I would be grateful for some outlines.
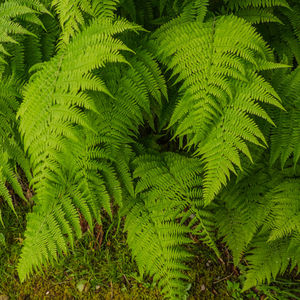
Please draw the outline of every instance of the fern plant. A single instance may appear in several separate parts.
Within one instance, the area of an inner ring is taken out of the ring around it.
[[[273,124],[273,122],[259,103],[266,103],[281,107],[279,96],[269,83],[264,80],[257,72],[266,69],[273,69],[281,66],[274,63],[267,47],[264,42],[247,23],[234,17],[221,17],[223,18],[202,23],[197,22],[187,23],[165,31],[161,28],[158,33],[158,49],[162,48],[161,60],[174,69],[172,76],[179,75],[176,82],[183,81],[180,90],[181,95],[173,112],[169,125],[174,130],[173,137],[186,138],[185,147],[193,148],[194,153],[200,156],[205,165],[204,190],[204,198],[207,203],[211,202],[230,176],[230,171],[235,172],[235,166],[241,169],[240,152],[252,160],[246,141],[261,146],[266,143],[265,137],[251,116],[258,116]],[[193,33],[187,36],[188,31]]]
[[[261,163],[259,167],[236,184],[229,185],[220,196],[220,200],[216,218],[219,229],[219,235],[224,237],[225,242],[232,251],[235,264],[238,265],[241,259],[246,259],[249,264],[246,274],[246,278],[244,289],[259,285],[266,280],[270,282],[275,279],[278,274],[283,274],[288,268],[291,272],[299,263],[299,252],[297,249],[299,241],[299,174],[294,174],[292,169],[288,168],[281,172],[277,169],[267,169],[265,164]]]
[[[116,211],[120,222],[124,218],[128,244],[142,276],[149,276],[156,281],[167,299],[183,299],[187,297],[188,270],[193,258],[189,245],[197,240],[207,245],[218,257],[223,256],[218,247],[220,238],[231,251],[235,265],[247,264],[245,290],[261,284],[297,267],[299,263],[299,185],[299,123],[299,37],[298,2],[285,0],[221,1],[221,5],[212,0],[174,1],[162,0],[141,2],[132,0],[70,1],[9,0],[0,3],[0,21],[3,38],[0,48],[2,54],[0,94],[0,194],[13,210],[14,206],[7,189],[8,183],[24,199],[16,171],[22,168],[34,192],[34,207],[27,217],[27,227],[17,270],[22,282],[47,263],[54,263],[61,254],[70,252],[76,239],[82,236],[80,217],[84,216],[91,229],[106,216],[112,220]],[[280,38],[284,34],[288,42],[283,46]],[[274,36],[274,29],[280,36]]]

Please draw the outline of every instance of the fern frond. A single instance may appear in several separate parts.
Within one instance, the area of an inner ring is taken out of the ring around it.
[[[236,0],[225,0],[226,5],[231,9],[235,9],[253,7],[260,8],[271,7],[280,6],[284,7],[289,8],[289,5],[287,1],[285,0],[246,0],[242,1]]]
[[[24,199],[23,193],[21,187],[18,182],[12,169],[8,162],[8,156],[7,152],[3,153],[0,152],[0,197],[1,197],[6,201],[14,213],[15,211],[11,196],[6,186],[6,182],[9,182],[14,188],[16,193],[22,197]]]
[[[272,130],[271,141],[271,154],[270,161],[273,165],[277,159],[280,159],[282,169],[284,167],[289,157],[292,155],[295,167],[300,157],[300,99],[299,95],[300,91],[300,68],[298,68],[284,78],[283,77],[278,89],[280,94],[286,111],[281,111],[277,116],[277,127]]]
[[[74,236],[73,228],[77,228],[76,235],[80,236],[78,228],[79,216],[77,210],[81,211],[92,228],[94,219],[101,223],[100,211],[103,207],[111,216],[110,200],[113,198],[121,207],[121,187],[115,171],[114,158],[110,144],[114,132],[103,132],[103,125],[107,127],[108,123],[102,123],[106,119],[98,109],[94,95],[104,93],[111,96],[104,82],[91,72],[110,63],[128,63],[120,51],[130,51],[126,45],[112,35],[129,30],[138,30],[140,27],[123,20],[98,19],[77,36],[63,49],[55,57],[39,66],[38,71],[34,73],[24,91],[24,100],[19,110],[20,122],[20,131],[24,141],[25,148],[28,152],[33,170],[33,178],[31,183],[37,194],[37,204],[28,224],[25,241],[18,267],[20,279],[24,280],[34,269],[39,268],[45,263],[54,259],[62,252],[66,252],[68,243],[72,244]],[[46,221],[36,229],[35,224],[46,217]],[[30,254],[33,248],[37,254],[36,258],[32,258]],[[118,169],[124,172],[124,166]]]
[[[193,229],[180,223],[176,222],[176,218],[180,218],[180,214],[188,204],[186,200],[188,196],[189,184],[196,179],[197,174],[199,171],[199,160],[189,159],[173,153],[166,153],[161,155],[144,155],[136,159],[135,163],[137,166],[134,172],[134,177],[139,178],[136,187],[137,199],[132,202],[133,207],[126,218],[125,230],[128,232],[128,244],[131,249],[140,271],[141,275],[148,274],[153,277],[154,281],[158,281],[163,293],[169,299],[180,299],[184,297],[186,293],[186,283],[187,277],[183,271],[188,269],[184,262],[191,256],[182,246],[191,242],[187,235]]]
[[[280,20],[276,23],[271,23],[267,25],[262,26],[260,30],[264,36],[266,40],[274,50],[275,54],[278,58],[278,61],[283,61],[281,62],[287,63],[291,66],[295,66],[299,65],[300,59],[300,41],[299,28],[300,20],[299,16],[300,8],[299,4],[294,2],[289,2],[290,6],[289,8],[285,7],[279,7],[276,9],[274,9],[274,16]]]
[[[281,172],[276,169],[266,169],[266,159],[262,158],[263,161],[247,175],[243,175],[237,184],[233,182],[224,189],[218,197],[220,201],[217,209],[216,216],[217,227],[219,228],[219,236],[224,238],[224,240],[233,254],[234,262],[237,265],[242,257],[247,261],[246,281],[243,289],[246,290],[252,287],[265,282],[270,282],[278,276],[288,270],[293,270],[299,263],[299,249],[296,249],[298,242],[296,237],[299,236],[299,179],[291,169],[287,169]]]
[[[35,23],[39,25],[42,25],[37,16],[38,12],[47,12],[44,6],[38,1],[28,1],[14,0],[10,0],[0,4],[0,42],[0,53],[5,55],[9,55],[4,46],[7,43],[17,43],[15,36],[18,35],[33,35],[27,28],[21,24],[20,19],[31,23]],[[6,62],[1,56],[1,62]]]
[[[268,201],[270,201],[273,203],[269,218],[269,221],[271,229],[269,241],[274,241],[274,240],[290,236],[294,233],[300,233],[300,182],[299,177],[295,179],[287,179],[274,188],[266,197]]]
[[[174,111],[169,125],[174,131],[174,137],[187,138],[187,146],[195,148],[195,154],[200,155],[205,167],[204,190],[205,203],[209,203],[226,183],[230,176],[230,172],[235,172],[235,166],[241,169],[240,154],[242,153],[252,159],[246,142],[250,142],[261,146],[266,143],[265,139],[259,128],[252,118],[253,114],[273,123],[260,104],[264,102],[281,108],[279,97],[270,84],[257,74],[258,66],[262,60],[267,65],[271,58],[269,50],[262,39],[249,24],[238,18],[231,16],[205,23],[195,22],[179,25],[171,30],[158,34],[159,56],[173,71],[173,76],[178,75],[177,82],[182,82],[181,88],[183,95]],[[270,62],[270,68],[277,68],[276,64]]]
[[[62,32],[61,35],[61,43],[57,46],[62,47],[68,44],[75,35],[83,29],[85,25],[87,25],[90,20],[94,18],[114,19],[114,13],[116,10],[120,0],[102,0],[98,1],[84,0],[85,1],[79,0],[75,1],[65,0],[53,0],[52,5],[58,15]]]
[[[78,213],[75,208],[69,196],[59,189],[59,186],[53,185],[47,189],[49,190],[39,193],[43,198],[37,199],[38,203],[34,208],[33,212],[28,215],[27,225],[27,229],[25,233],[25,239],[20,260],[17,267],[19,276],[21,281],[24,281],[29,274],[46,262],[51,262],[55,259],[57,259],[57,254],[62,252],[67,253],[69,248],[68,243],[73,247],[74,231],[75,231],[77,237],[81,237],[81,231]],[[34,248],[34,255],[31,254]]]
[[[267,243],[265,238],[267,237],[261,236],[256,238],[252,245],[253,249],[249,253],[247,257],[250,266],[250,270],[247,272],[246,280],[243,287],[243,290],[246,290],[263,282],[266,280],[269,282],[273,279],[279,274],[283,274],[287,268],[289,264],[291,256],[291,252],[287,251],[289,244],[288,239],[280,240],[282,239]]]
[[[48,15],[43,15],[42,17],[42,21],[46,30],[46,32],[42,32],[40,35],[40,40],[41,50],[43,57],[43,61],[49,61],[51,57],[55,55],[56,47],[56,43],[59,37],[59,25],[54,18],[53,18]]]
[[[198,185],[189,191],[189,198],[193,200],[189,202],[190,207],[187,211],[183,213],[182,221],[190,219],[189,225],[192,229],[192,233],[197,237],[198,237],[200,241],[207,245],[211,249],[212,249],[218,258],[222,257],[216,243],[216,238],[215,234],[216,230],[216,220],[213,208],[204,207],[201,188]]]
[[[58,47],[63,47],[63,45],[67,45],[74,36],[82,29],[86,22],[85,17],[84,19],[84,14],[91,14],[92,12],[91,1],[87,0],[83,1],[75,1],[65,0],[61,1],[57,0],[52,0],[52,4],[58,16],[60,25],[62,31],[61,36],[61,43]]]
[[[3,197],[13,211],[15,212],[11,197],[5,184],[10,184],[15,193],[22,199],[26,201],[20,184],[18,181],[15,169],[17,168],[17,164],[22,168],[29,179],[31,178],[29,163],[21,147],[20,138],[17,129],[18,122],[16,120],[16,112],[19,106],[17,98],[19,95],[17,88],[18,82],[11,77],[7,78],[3,77],[0,82],[0,186],[0,196]]]
[[[216,212],[216,222],[219,229],[218,233],[219,237],[223,237],[226,244],[232,252],[233,256],[233,260],[235,265],[239,263],[241,258],[251,244],[252,240],[270,211],[271,206],[268,200],[265,196],[273,186],[274,182],[276,183],[280,182],[280,178],[273,173],[264,172],[263,169],[254,169],[249,175],[238,181],[238,184],[233,183],[226,187],[219,196],[220,200],[222,201]]]
[[[253,24],[276,22],[281,23],[281,21],[278,17],[274,15],[273,10],[274,9],[264,8],[244,8],[246,9],[241,9],[236,12],[235,15],[244,19],[250,23]]]
[[[93,16],[99,17],[110,18],[114,18],[114,14],[117,9],[117,7],[119,4],[120,0],[102,0],[98,1],[92,1],[92,4]]]

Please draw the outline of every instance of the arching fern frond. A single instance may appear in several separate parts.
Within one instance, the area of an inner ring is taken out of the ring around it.
[[[241,19],[231,16],[204,23],[194,22],[176,26],[170,30],[162,32],[157,37],[159,48],[159,56],[163,62],[173,69],[173,76],[178,75],[177,82],[182,82],[181,89],[183,96],[178,100],[178,104],[173,113],[169,126],[173,128],[175,137],[182,139],[186,137],[188,147],[193,147],[195,154],[200,155],[203,162],[205,171],[204,184],[204,197],[207,204],[211,201],[227,181],[231,172],[235,172],[235,166],[241,169],[240,156],[241,152],[252,160],[247,144],[249,142],[262,146],[266,141],[259,128],[251,116],[257,116],[273,123],[260,104],[265,102],[282,108],[279,97],[273,88],[256,71],[260,69],[277,68],[276,64],[270,62],[271,58],[270,52],[263,40],[250,25]]]
[[[79,236],[79,216],[77,210],[81,211],[92,227],[94,218],[100,223],[100,211],[103,207],[111,215],[109,199],[113,198],[120,205],[121,189],[113,163],[114,156],[110,157],[112,149],[108,147],[110,139],[105,138],[100,126],[99,132],[102,136],[97,135],[97,127],[106,120],[99,110],[92,94],[95,93],[111,95],[104,83],[101,79],[91,73],[96,69],[102,68],[108,63],[128,63],[120,51],[130,51],[128,47],[112,35],[129,30],[138,30],[139,27],[123,20],[101,19],[97,20],[74,38],[70,43],[48,62],[41,64],[33,75],[24,92],[24,100],[19,110],[20,122],[20,129],[24,142],[25,148],[28,152],[33,170],[33,179],[31,183],[37,194],[37,205],[33,213],[29,217],[25,240],[18,268],[19,276],[22,281],[35,269],[40,267],[43,263],[56,259],[59,253],[66,252],[68,243],[72,244],[74,232]],[[45,219],[36,230],[33,225]],[[35,259],[30,254],[33,248],[37,254]],[[127,169],[118,164],[120,171]]]
[[[1,152],[3,151],[1,148],[0,157],[0,197],[4,199],[8,204],[11,209],[15,212],[15,211],[11,196],[6,186],[6,183],[9,183],[13,188],[15,193],[20,197],[25,200],[22,189],[12,168],[9,162],[9,157],[7,152]]]
[[[263,23],[268,22],[277,22],[281,23],[281,20],[274,13],[274,8],[279,7],[283,7],[289,9],[290,7],[286,0],[250,0],[242,1],[234,0],[225,0],[225,8],[228,12],[233,13],[237,16],[243,18],[249,22],[253,24]]]
[[[183,272],[186,268],[184,263],[190,255],[186,252],[182,246],[190,241],[186,235],[190,231],[188,227],[181,225],[174,221],[179,212],[184,209],[185,204],[184,197],[186,197],[180,183],[175,181],[170,171],[173,166],[168,166],[168,157],[146,156],[142,156],[136,162],[137,166],[134,176],[141,179],[137,182],[136,193],[141,194],[134,202],[131,210],[126,219],[125,229],[128,233],[128,244],[132,251],[141,275],[148,274],[153,277],[154,280],[158,282],[167,298],[174,299],[182,298],[185,294],[186,286],[185,280],[187,279]]]
[[[266,281],[270,283],[272,279],[276,278],[277,275],[282,274],[286,271],[288,267],[290,262],[295,260],[295,255],[298,251],[289,251],[293,249],[289,248],[290,241],[288,238],[276,240],[271,242],[267,243],[267,236],[261,235],[254,239],[252,244],[252,248],[249,252],[247,259],[249,263],[249,270],[246,276],[246,280],[244,284],[243,290],[246,290],[250,288]],[[299,253],[298,256],[299,259]]]
[[[238,183],[233,182],[223,190],[219,197],[222,202],[218,208],[216,214],[216,219],[217,227],[219,228],[218,235],[223,238],[233,255],[234,264],[237,265],[242,257],[245,253],[252,241],[252,240],[270,211],[271,207],[265,196],[269,189],[273,187],[274,183],[280,182],[281,178],[277,176],[274,172],[270,173],[264,170],[264,165],[261,166],[253,170],[249,175],[238,181]]]
[[[285,0],[246,0],[242,1],[236,0],[225,0],[225,2],[228,6],[230,9],[234,9],[252,7],[271,7],[278,6],[289,7],[289,5],[287,1]]]
[[[114,18],[115,16],[115,11],[117,10],[117,6],[119,5],[120,0],[99,0],[97,1],[92,1],[92,4],[93,16],[98,17],[110,18]]]
[[[290,178],[285,180],[276,186],[266,195],[267,201],[272,202],[272,207],[270,213],[269,219],[271,230],[269,241],[272,241],[292,235],[293,233],[300,234],[300,178]]]
[[[185,249],[184,245],[191,242],[187,234],[196,233],[208,245],[216,247],[209,233],[211,226],[209,213],[205,213],[197,210],[200,206],[198,201],[201,197],[201,179],[199,175],[201,171],[199,159],[191,159],[172,153],[165,153],[160,155],[144,155],[137,158],[134,163],[136,167],[133,176],[138,179],[136,187],[137,198],[131,202],[132,208],[126,218],[125,229],[128,233],[128,243],[139,268],[141,275],[148,274],[162,287],[162,291],[168,299],[182,299],[186,294],[186,282],[187,278],[183,271],[187,269],[185,263],[190,255]]]
[[[59,149],[62,145],[59,137],[72,133],[72,124],[76,123],[90,129],[87,118],[81,108],[92,110],[96,110],[93,100],[87,95],[82,92],[85,90],[93,90],[101,92],[109,93],[103,82],[89,73],[93,69],[104,66],[108,62],[127,62],[119,51],[122,50],[130,50],[122,42],[116,39],[112,38],[112,35],[130,29],[137,29],[138,27],[121,20],[113,23],[109,20],[102,19],[97,21],[82,33],[68,46],[66,50],[61,52],[50,61],[41,65],[41,69],[32,76],[31,81],[26,87],[24,93],[25,99],[20,108],[18,114],[21,118],[20,130],[24,139],[24,144],[34,162],[34,167],[55,149]],[[41,136],[49,138],[48,145],[41,140]],[[57,139],[57,145],[50,143],[55,140],[55,136]],[[47,148],[48,154],[42,149]],[[77,64],[73,64],[76,60]]]
[[[79,0],[75,1],[67,0],[53,0],[52,5],[58,15],[59,20],[61,29],[61,43],[57,46],[62,47],[70,42],[73,37],[79,32],[94,18],[100,17],[103,18],[114,18],[114,13],[116,10],[120,0],[101,0],[97,1],[87,0]]]
[[[80,0],[76,1],[66,0],[61,1],[57,0],[53,0],[52,5],[58,15],[60,26],[62,31],[61,36],[61,43],[58,47],[62,47],[70,42],[71,38],[75,36],[83,27],[86,21],[84,14],[91,15],[92,13],[91,0],[86,0],[82,1]]]
[[[16,120],[16,112],[19,106],[17,98],[19,95],[17,86],[21,82],[16,82],[12,77],[6,78],[3,76],[0,81],[0,195],[9,205],[14,212],[14,208],[11,197],[6,186],[7,183],[10,184],[14,191],[21,199],[25,200],[22,189],[17,179],[16,170],[17,166],[21,167],[29,179],[31,178],[29,163],[23,151],[18,133],[18,123]]]
[[[36,198],[35,200],[37,204],[32,213],[28,214],[27,219],[27,228],[25,234],[25,239],[20,260],[18,264],[18,273],[21,281],[24,281],[29,274],[46,262],[53,262],[54,259],[57,259],[57,254],[62,252],[67,253],[69,248],[68,243],[73,247],[74,231],[79,238],[81,235],[81,231],[78,214],[69,196],[66,192],[62,191],[59,185],[55,185],[54,182],[43,193],[39,192],[43,198]],[[32,251],[34,251],[34,255],[32,255]]]
[[[274,10],[274,15],[279,21],[262,25],[258,27],[260,31],[263,35],[265,39],[274,50],[275,55],[278,61],[283,62],[295,67],[299,65],[300,59],[300,39],[299,32],[300,16],[299,18],[300,7],[299,3],[289,1],[290,7],[279,7]]]

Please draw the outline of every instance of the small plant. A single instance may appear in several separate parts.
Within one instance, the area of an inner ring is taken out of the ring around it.
[[[259,300],[260,298],[256,293],[251,290],[249,291],[244,292],[243,293],[242,288],[239,282],[235,282],[228,280],[227,281],[227,289],[231,297],[236,300],[250,299],[255,300]]]

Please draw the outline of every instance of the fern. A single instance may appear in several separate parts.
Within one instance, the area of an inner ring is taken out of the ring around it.
[[[17,82],[11,77],[6,79],[3,75],[0,84],[0,157],[0,195],[8,204],[13,211],[15,211],[12,199],[6,186],[7,183],[10,184],[14,191],[21,199],[25,200],[22,189],[14,170],[19,165],[24,171],[29,180],[31,177],[29,164],[22,149],[17,129],[18,124],[15,119],[17,108],[18,110],[19,104],[17,98],[19,95],[16,86]]]
[[[298,14],[300,8],[299,3],[290,1],[290,8],[282,7],[276,9],[276,17],[280,20],[276,23],[272,23],[265,25],[261,27],[261,31],[268,42],[274,50],[275,54],[278,56],[278,60],[289,64],[295,67],[295,59],[298,64],[300,60],[299,35],[298,29],[299,27],[299,12]]]
[[[265,193],[268,192],[268,186],[272,180],[272,175],[267,173],[256,170],[250,175],[244,178],[237,184],[233,184],[226,188],[220,196],[222,203],[217,211],[216,220],[219,230],[219,236],[224,238],[224,240],[232,252],[234,264],[237,265],[266,217],[270,208],[267,201],[264,197]]]
[[[199,234],[200,238],[217,252],[213,237],[210,233],[212,225],[209,221],[210,216],[208,212],[204,213],[195,209],[199,204],[197,200],[201,194],[198,189],[202,179],[198,175],[201,169],[199,159],[189,159],[174,153],[165,153],[161,155],[144,155],[136,159],[134,163],[136,167],[134,173],[134,177],[139,179],[136,185],[136,199],[131,202],[132,208],[126,218],[125,228],[128,232],[128,244],[138,265],[141,276],[148,274],[163,287],[162,292],[170,299],[181,299],[185,297],[187,288],[185,282],[188,278],[183,272],[188,269],[184,264],[191,255],[185,250],[184,245],[191,242],[187,233],[194,233]],[[189,223],[186,227],[183,222]]]
[[[298,68],[282,80],[278,89],[282,95],[283,104],[286,108],[286,111],[280,112],[277,118],[277,128],[274,127],[271,138],[271,163],[274,164],[276,160],[280,158],[282,169],[290,156],[293,155],[294,164],[295,168],[300,156],[300,111],[300,101],[299,94],[300,84],[299,86],[300,78],[300,69]]]
[[[8,186],[25,201],[17,170],[23,170],[34,192],[32,211],[28,214],[24,241],[17,269],[21,282],[47,263],[54,263],[61,255],[69,252],[82,235],[80,221],[83,216],[91,229],[105,218],[108,223],[118,214],[118,222],[124,219],[128,243],[142,277],[149,276],[156,282],[167,299],[186,299],[189,278],[187,274],[193,255],[191,243],[204,243],[221,259],[217,238],[221,238],[231,252],[235,266],[246,265],[244,290],[274,280],[278,276],[298,268],[300,259],[299,248],[299,159],[300,155],[299,138],[299,3],[291,0],[235,0],[213,1],[202,0],[152,1],[118,0],[80,1],[58,0],[10,0],[0,3],[1,58],[0,71],[0,195],[13,211],[14,206]]]
[[[266,197],[273,202],[273,206],[270,214],[272,219],[270,219],[271,225],[272,227],[269,239],[271,241],[289,236],[294,233],[298,234],[300,231],[300,223],[299,218],[300,214],[299,209],[299,193],[300,183],[299,179],[288,179],[283,182],[273,189],[273,191]]]
[[[130,50],[120,40],[114,39],[111,35],[127,30],[135,30],[140,28],[123,20],[114,21],[100,18],[88,27],[52,59],[39,66],[39,70],[31,77],[31,81],[26,87],[24,93],[25,99],[20,108],[18,114],[21,118],[20,126],[25,148],[29,154],[33,171],[33,179],[31,183],[37,194],[37,208],[29,218],[25,241],[18,269],[21,280],[25,279],[28,274],[36,267],[57,257],[57,253],[67,251],[67,241],[72,243],[73,233],[71,225],[75,224],[79,225],[79,219],[75,207],[81,210],[92,226],[92,215],[100,222],[99,210],[102,204],[109,212],[108,194],[103,185],[98,185],[101,177],[97,176],[97,171],[102,169],[117,201],[115,188],[116,180],[114,173],[110,165],[104,162],[96,162],[97,158],[107,158],[106,154],[95,146],[103,141],[95,136],[88,137],[93,133],[97,133],[92,127],[93,119],[89,118],[89,110],[101,118],[93,99],[85,91],[103,92],[110,95],[102,80],[90,73],[93,69],[104,67],[107,62],[126,62],[125,58],[120,54],[120,50]],[[29,255],[33,248],[37,253],[36,259]],[[41,226],[35,229],[35,224],[46,217],[45,221],[41,222]],[[83,149],[79,148],[80,140],[86,140]],[[78,160],[78,163],[72,163],[73,159]],[[70,161],[68,166],[65,161]],[[76,60],[77,66],[73,65]],[[72,160],[68,159],[71,154]]]
[[[13,186],[14,190],[19,196],[25,200],[25,198],[23,194],[22,189],[16,177],[12,168],[9,163],[8,159],[8,155],[7,152],[0,154],[0,163],[1,167],[0,172],[0,196],[4,198],[12,210],[15,212],[14,206],[12,200],[12,199],[5,184],[7,182]]]
[[[253,0],[255,1],[249,0],[244,1],[232,0],[225,0],[225,6],[228,11],[233,13],[238,16],[243,18],[249,22],[253,24],[263,23],[270,22],[277,22],[281,23],[280,19],[274,13],[274,8],[278,7],[285,8],[289,9],[290,7],[287,1],[283,0]]]
[[[247,24],[240,19],[233,17],[223,17],[203,24],[198,22],[184,24],[159,34],[157,41],[161,50],[159,54],[161,58],[173,71],[173,76],[178,75],[177,82],[182,81],[181,89],[183,93],[174,111],[169,125],[174,131],[173,137],[187,138],[187,147],[193,147],[195,154],[200,155],[205,167],[204,190],[204,196],[206,203],[211,202],[215,196],[226,183],[230,176],[230,171],[235,172],[235,166],[241,169],[240,152],[252,159],[246,142],[250,142],[261,146],[266,143],[265,139],[251,115],[259,116],[272,124],[272,121],[260,104],[264,102],[281,107],[279,97],[275,91],[257,72],[258,68],[277,68],[276,64],[269,62],[270,56],[269,50],[259,35]],[[185,34],[187,31],[191,32],[193,36]]]
[[[249,253],[247,258],[250,265],[250,269],[247,274],[246,280],[243,289],[245,290],[267,280],[269,282],[279,274],[283,274],[289,265],[290,259],[294,259],[294,252],[289,251],[289,239],[277,240],[266,244],[266,237],[262,236],[256,238],[252,245],[253,249]]]
[[[31,35],[33,34],[18,22],[15,21],[16,19],[23,20],[27,22],[36,23],[42,26],[42,24],[37,16],[37,12],[47,12],[43,5],[38,2],[39,1],[34,2],[17,0],[14,1],[10,0],[0,4],[0,22],[1,26],[0,53],[2,54],[9,55],[5,47],[5,43],[15,43],[17,42],[15,38],[16,35]],[[1,62],[4,63],[6,62],[4,58],[0,57]],[[30,2],[30,6],[25,4],[29,4]]]
[[[234,263],[237,265],[242,257],[248,261],[248,268],[244,285],[245,290],[262,283],[266,280],[270,282],[275,279],[278,274],[283,274],[290,266],[290,271],[299,264],[298,255],[299,250],[295,250],[297,240],[293,239],[299,235],[299,178],[291,178],[292,173],[291,170],[287,169],[281,172],[275,169],[270,169],[267,173],[265,164],[261,164],[260,168],[254,170],[247,176],[242,179],[237,185],[233,184],[220,194],[220,200],[221,200],[216,219],[219,227],[219,235],[224,237],[224,240],[232,251],[234,258]]]
[[[123,194],[122,187],[126,188],[128,194],[133,195],[132,182],[126,178],[130,176],[125,157],[121,160],[124,142],[130,142],[137,127],[143,120],[143,113],[149,113],[150,96],[160,103],[160,90],[165,93],[165,83],[151,55],[144,50],[137,51],[137,58],[128,58],[128,62],[120,53],[119,50],[130,50],[120,40],[114,39],[112,35],[127,30],[136,30],[140,28],[125,21],[100,18],[74,39],[51,60],[39,66],[25,90],[25,99],[19,111],[22,131],[24,135],[24,144],[30,156],[33,169],[33,179],[31,183],[37,193],[37,208],[29,218],[25,242],[18,269],[22,281],[32,270],[43,263],[55,259],[61,251],[66,252],[68,243],[73,244],[74,234],[72,228],[78,228],[79,221],[76,209],[80,210],[92,228],[94,219],[100,224],[100,212],[103,207],[112,218],[110,203],[112,198],[121,207]],[[118,70],[115,63],[129,63],[133,67],[129,68],[125,64],[118,67],[120,71],[117,86],[112,81],[111,74],[115,82]],[[45,217],[45,212],[48,217],[36,231],[31,226]],[[39,254],[38,258],[30,259],[29,254],[33,247]],[[69,65],[75,58],[79,66]],[[53,193],[48,193],[52,185],[56,185]],[[82,65],[86,58],[90,58],[90,63]],[[81,236],[76,229],[76,237]],[[100,68],[105,68],[103,75]],[[106,86],[100,76],[107,82]],[[114,64],[104,67],[110,62]],[[52,81],[52,88],[48,85]],[[44,244],[38,241],[44,240]]]
[[[70,42],[70,41],[77,33],[81,31],[83,27],[87,24],[89,19],[93,17],[112,18],[114,17],[114,12],[119,1],[117,0],[106,0],[94,1],[88,0],[72,1],[66,0],[62,1],[58,0],[53,0],[52,5],[55,9],[58,15],[62,32],[61,35],[61,42],[58,47],[62,47]]]

